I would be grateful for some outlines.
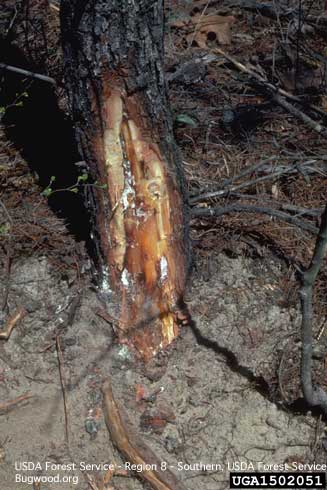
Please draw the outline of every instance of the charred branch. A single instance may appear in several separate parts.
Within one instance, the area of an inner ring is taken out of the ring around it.
[[[327,127],[313,119],[301,110],[290,103],[288,100],[301,104],[303,103],[300,98],[284,90],[277,87],[264,78],[263,76],[248,68],[233,57],[219,48],[215,48],[214,52],[223,56],[230,62],[240,71],[248,75],[250,80],[252,80],[255,84],[260,86],[269,98],[282,107],[288,112],[301,121],[317,133],[325,135],[327,134]],[[325,120],[327,119],[327,114],[316,106],[308,105],[308,108],[316,112]]]
[[[327,246],[327,205],[322,216],[320,228],[310,266],[302,275],[302,286],[300,292],[302,307],[302,348],[301,371],[301,380],[304,397],[308,404],[312,406],[318,406],[327,414],[327,394],[320,386],[314,386],[312,378],[312,344],[313,340],[312,335],[313,311],[313,306],[312,301],[314,284],[319,272],[326,254]]]
[[[247,188],[252,187],[259,183],[280,178],[287,175],[302,174],[306,179],[312,174],[326,175],[325,164],[319,164],[316,160],[312,160],[294,165],[270,164],[278,157],[272,157],[247,167],[238,174],[222,182],[218,189],[216,189],[190,197],[190,203],[191,205],[223,197]],[[237,184],[231,185],[236,181],[248,175],[257,173],[265,174],[259,176],[256,178]]]
[[[192,209],[192,217],[217,217],[236,212],[241,212],[261,214],[266,214],[272,217],[275,217],[281,220],[289,223],[317,235],[319,231],[317,227],[308,222],[301,220],[298,218],[287,213],[271,208],[252,205],[242,204],[233,204],[222,207],[206,208],[196,208]]]

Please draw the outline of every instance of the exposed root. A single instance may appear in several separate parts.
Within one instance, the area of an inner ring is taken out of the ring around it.
[[[12,331],[19,321],[24,318],[27,314],[27,311],[22,307],[18,308],[8,319],[4,328],[0,333],[0,339],[8,340],[12,332]]]
[[[128,419],[114,399],[110,379],[104,383],[102,390],[103,394],[103,407],[106,424],[113,443],[124,457],[128,463],[142,466],[142,471],[137,473],[140,478],[151,485],[154,490],[186,490],[186,487],[167,469],[161,471],[161,462],[158,458],[138,437],[126,423]]]

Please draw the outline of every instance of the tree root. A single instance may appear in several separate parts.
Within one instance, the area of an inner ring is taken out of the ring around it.
[[[15,327],[17,323],[27,315],[27,311],[22,307],[20,307],[8,318],[6,324],[4,328],[0,333],[0,339],[8,340],[14,327]]]
[[[303,273],[300,294],[302,305],[302,348],[301,371],[301,380],[304,397],[307,402],[310,406],[316,406],[321,408],[326,415],[327,411],[327,395],[323,389],[318,386],[313,386],[312,375],[312,339],[313,307],[312,303],[313,289],[314,283],[321,267],[327,250],[327,205],[322,216],[320,230],[317,239],[314,253],[309,268]]]
[[[142,471],[137,473],[140,478],[151,485],[154,490],[186,490],[186,488],[175,476],[166,466],[164,470],[161,469],[163,463],[158,458],[138,437],[125,422],[125,419],[127,423],[127,417],[123,412],[114,399],[110,380],[107,380],[102,387],[103,397],[103,407],[106,424],[113,443],[122,455],[126,458],[126,462],[130,465],[140,465],[139,468],[142,467]]]

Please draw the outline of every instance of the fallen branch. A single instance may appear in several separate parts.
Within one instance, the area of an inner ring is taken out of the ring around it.
[[[32,397],[33,395],[29,393],[24,394],[12,400],[2,403],[0,403],[0,412],[9,410],[19,403],[28,399]]]
[[[17,323],[27,315],[27,312],[23,307],[19,307],[7,320],[4,328],[0,333],[0,339],[8,340],[14,327],[15,327]]]
[[[253,180],[236,185],[227,189],[222,189],[215,191],[208,192],[194,197],[190,198],[190,203],[191,205],[196,203],[210,199],[221,197],[228,195],[235,191],[243,189],[255,185],[264,181],[270,180],[275,177],[282,175],[285,172],[276,171],[278,172],[273,172],[269,175],[263,176]]]
[[[263,201],[267,205],[271,205],[285,211],[289,211],[298,215],[299,216],[307,215],[308,216],[320,217],[325,209],[323,208],[306,208],[297,206],[290,204],[277,201],[271,199],[271,196],[262,195],[255,195],[239,193],[234,192],[230,192],[229,196],[234,197],[241,199],[260,200],[261,204]]]
[[[314,169],[310,166],[313,162],[313,161],[306,162],[302,164],[298,164],[294,166],[286,165],[277,165],[272,172],[270,167],[265,168],[266,160],[257,164],[251,165],[235,176],[222,182],[219,186],[217,190],[209,191],[205,193],[193,196],[189,200],[191,205],[208,200],[232,194],[242,189],[253,186],[253,185],[285,175],[290,175],[300,173],[305,177],[314,172],[319,173],[320,168]],[[233,186],[226,189],[226,187],[235,181],[248,174],[259,171],[267,174],[256,179],[241,183]]]
[[[2,69],[16,73],[25,76],[41,80],[45,82],[50,83],[56,85],[56,82],[54,78],[23,69],[10,65],[4,63],[0,63],[0,69]]]
[[[310,223],[306,222],[288,214],[271,208],[251,205],[241,204],[232,204],[224,207],[206,208],[192,208],[191,213],[192,217],[209,217],[213,216],[217,217],[221,216],[235,212],[242,212],[262,214],[267,214],[271,216],[271,217],[275,217],[281,220],[289,223],[317,235],[319,231],[317,227],[316,227]]]
[[[302,120],[305,124],[316,132],[322,134],[327,135],[327,128],[323,126],[319,123],[311,118],[300,110],[288,102],[281,95],[277,94],[273,96],[273,100],[279,104],[282,107],[287,110],[287,111],[298,119]],[[327,118],[327,113],[326,116]]]
[[[113,443],[119,451],[127,460],[131,465],[137,464],[142,466],[142,471],[136,474],[151,485],[154,490],[186,490],[186,488],[175,476],[169,469],[160,470],[162,463],[154,453],[140,440],[136,434],[133,434],[132,428],[127,423],[127,417],[123,412],[114,399],[111,384],[108,379],[104,384],[102,389],[103,395],[103,407],[106,424]],[[149,469],[149,465],[153,465],[153,469]]]
[[[214,52],[222,55],[243,73],[245,73],[259,82],[264,85],[265,88],[271,92],[273,100],[279,105],[285,109],[297,118],[301,120],[312,129],[320,134],[327,135],[327,128],[315,121],[304,113],[287,102],[284,97],[301,104],[303,102],[299,98],[282,89],[279,88],[269,82],[263,77],[254,71],[248,68],[233,57],[219,48],[215,48]],[[326,113],[320,109],[313,106],[308,106],[324,117],[327,118],[327,113]]]
[[[236,180],[240,179],[240,178],[255,172],[258,172],[264,165],[277,159],[278,158],[276,155],[275,157],[271,157],[263,160],[258,163],[256,163],[245,168],[238,174],[230,178],[223,181],[221,185],[221,189],[231,184]]]
[[[306,208],[300,207],[290,204],[285,203],[281,203],[280,206],[282,210],[290,211],[299,214],[297,215],[301,215],[316,216],[317,217],[322,215],[324,208]]]
[[[276,9],[276,5],[272,2],[265,2],[253,0],[225,0],[224,5],[231,7],[238,7],[242,9],[258,12],[262,15],[271,18],[275,19],[277,16],[282,17],[287,17],[290,15],[290,11],[287,11],[284,7],[277,15]]]
[[[327,204],[321,220],[321,224],[310,266],[302,275],[302,286],[300,290],[300,294],[302,306],[302,348],[301,371],[301,379],[303,394],[305,399],[309,405],[319,407],[327,414],[327,395],[325,391],[318,386],[313,386],[312,377],[312,333],[313,311],[312,299],[313,293],[313,286],[322,265],[327,249]]]

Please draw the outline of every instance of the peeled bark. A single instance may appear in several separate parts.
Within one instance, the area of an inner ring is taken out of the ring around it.
[[[94,180],[100,184],[89,187],[88,202],[94,222],[93,240],[96,246],[99,278],[103,289],[109,289],[108,304],[118,321],[117,333],[121,341],[135,347],[144,359],[148,359],[170,343],[178,334],[178,312],[185,285],[188,254],[184,179],[179,156],[174,140],[163,72],[163,1],[107,0],[62,0],[61,18],[66,80],[80,150]]]

